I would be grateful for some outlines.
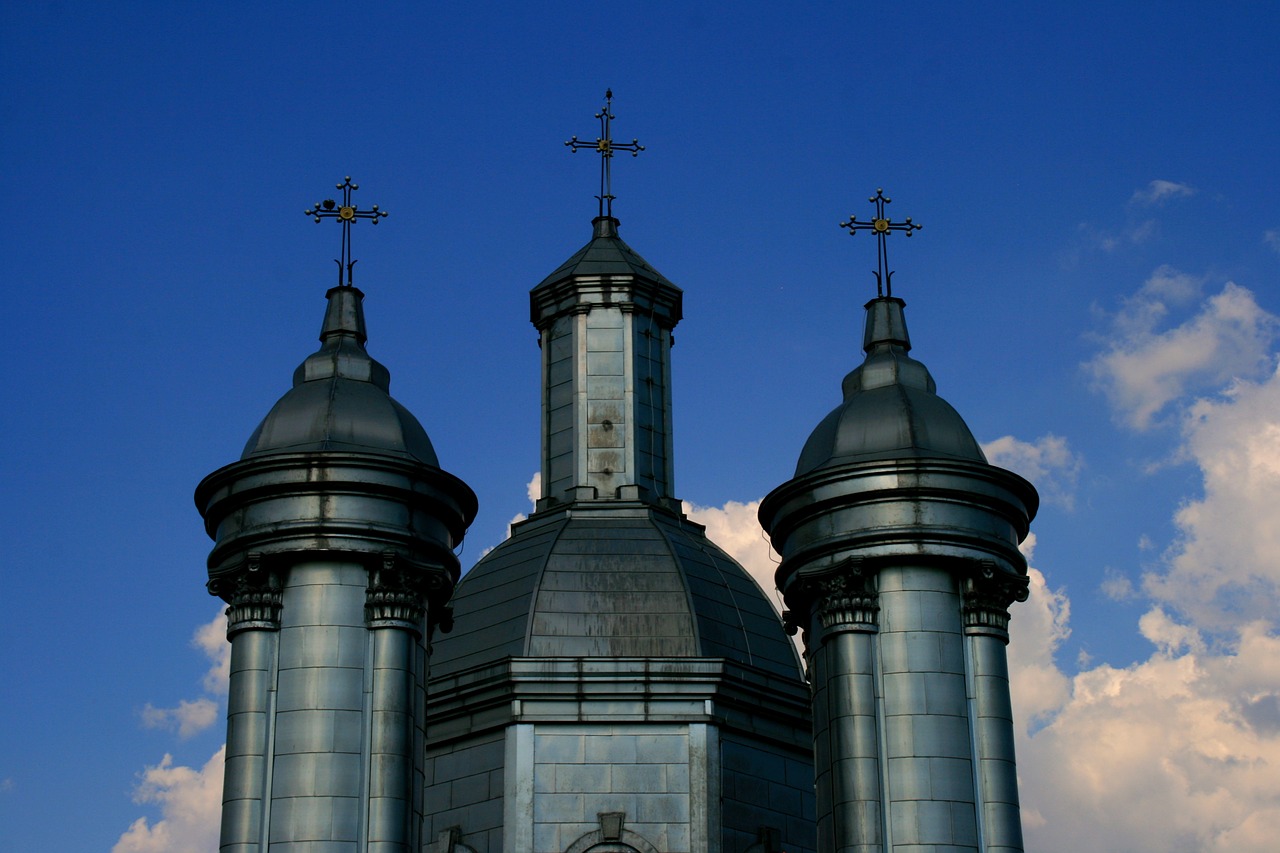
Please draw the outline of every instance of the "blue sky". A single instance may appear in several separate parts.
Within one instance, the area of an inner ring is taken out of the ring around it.
[[[0,10],[0,115],[10,352],[3,388],[0,657],[0,847],[8,851],[205,850],[213,757],[223,738],[218,681],[193,634],[220,610],[202,588],[208,544],[190,495],[201,477],[234,458],[316,341],[339,230],[302,215],[348,173],[391,217],[353,235],[373,354],[392,370],[392,392],[423,420],[445,466],[476,489],[482,508],[460,558],[467,567],[529,506],[526,487],[538,464],[538,355],[525,292],[589,239],[597,175],[595,157],[563,149],[569,136],[592,137],[605,86],[613,87],[616,136],[647,145],[641,156],[614,161],[621,236],[687,293],[675,353],[676,490],[756,569],[750,504],[788,478],[807,433],[839,400],[839,379],[859,361],[862,303],[874,293],[874,244],[836,227],[882,185],[895,218],[911,215],[925,230],[889,245],[917,354],[996,460],[1032,476],[1048,499],[1034,525],[1036,596],[1015,613],[1014,675],[1026,727],[1019,745],[1028,837],[1036,850],[1098,849],[1094,832],[1129,850],[1261,850],[1280,828],[1280,679],[1275,614],[1280,546],[1269,525],[1280,486],[1280,396],[1275,375],[1280,253],[1280,12],[1270,3],[706,4],[222,4],[31,2]]]

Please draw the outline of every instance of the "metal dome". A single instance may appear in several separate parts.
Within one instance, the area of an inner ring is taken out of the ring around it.
[[[511,537],[484,557],[461,581],[452,600],[454,630],[435,638],[431,673],[434,679],[510,657],[695,657],[720,657],[744,663],[790,679],[800,678],[799,659],[773,607],[747,572],[706,537],[702,526],[649,504],[613,501],[607,506],[579,503],[570,508],[540,513],[514,526]]]
[[[362,305],[363,293],[352,286],[338,286],[326,293],[329,302],[321,334],[322,348],[307,358],[294,372],[293,387],[273,407],[248,440],[241,458],[248,459],[268,454],[322,451],[353,451],[381,453],[410,458],[438,468],[438,458],[426,432],[414,416],[389,395],[389,370],[369,356],[364,347],[366,336]]]
[[[864,344],[867,359],[847,376],[843,383],[844,401],[818,424],[805,445],[796,468],[796,477],[830,466],[880,459],[942,457],[986,463],[985,455],[960,415],[936,393],[936,385],[926,366],[908,355],[910,344],[903,314],[904,301],[894,297],[881,297],[869,302]]]

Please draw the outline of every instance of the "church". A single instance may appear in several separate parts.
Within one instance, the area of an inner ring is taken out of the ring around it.
[[[643,147],[612,140],[611,95],[606,94],[599,139],[565,143],[599,153],[602,181],[589,241],[530,289],[530,313],[541,355],[541,496],[532,515],[462,577],[455,553],[477,511],[477,496],[437,456],[426,429],[389,394],[390,371],[369,355],[362,292],[352,283],[351,226],[386,214],[353,204],[351,179],[307,215],[339,221],[344,236],[338,283],[327,292],[318,349],[295,369],[291,386],[251,434],[240,458],[202,480],[195,499],[211,538],[208,590],[226,601],[232,657],[220,850],[227,853],[901,853],[1023,851],[1005,649],[1010,605],[1027,597],[1026,563],[1018,549],[1039,502],[1031,483],[988,463],[961,416],[939,396],[927,366],[911,357],[903,300],[893,296],[884,240],[920,226],[888,219],[879,191],[873,219],[843,226],[872,232],[880,250],[879,294],[866,305],[865,360],[844,378],[842,397],[798,452],[796,475],[765,498],[759,517],[781,559],[776,579],[788,610],[780,619],[763,590],[683,512],[675,489],[671,401],[673,331],[682,316],[682,290],[623,240],[612,207],[610,160]],[[789,635],[803,637],[803,663]]]

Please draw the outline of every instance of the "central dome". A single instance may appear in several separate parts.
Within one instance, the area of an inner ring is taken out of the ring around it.
[[[452,600],[455,631],[435,637],[431,662],[433,679],[510,657],[717,657],[737,661],[793,680],[800,677],[799,660],[774,609],[747,572],[706,537],[702,525],[639,501],[625,508],[615,501],[606,509],[578,503],[572,509],[544,512],[514,526],[511,537],[479,561],[461,581]]]

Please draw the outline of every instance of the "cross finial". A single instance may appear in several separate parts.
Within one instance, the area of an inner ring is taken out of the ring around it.
[[[601,154],[601,175],[598,217],[612,217],[611,205],[614,198],[611,192],[611,162],[614,151],[630,152],[634,158],[646,148],[635,139],[628,143],[618,143],[611,139],[611,121],[615,118],[611,112],[612,89],[607,89],[605,94],[606,102],[602,110],[594,116],[601,122],[601,135],[593,142],[581,141],[576,135],[564,143],[574,154],[580,149],[594,149]]]
[[[847,222],[840,222],[840,227],[847,228],[850,234],[854,235],[860,230],[870,230],[875,234],[878,244],[878,271],[873,273],[877,280],[877,296],[892,296],[891,287],[891,278],[893,271],[887,269],[887,251],[885,239],[891,232],[902,231],[909,237],[923,226],[912,222],[912,217],[906,217],[904,221],[899,223],[891,222],[885,215],[885,205],[892,201],[883,195],[883,190],[878,188],[875,196],[868,199],[877,206],[875,217],[869,222],[858,222],[856,216],[851,215]]]
[[[375,226],[380,219],[388,215],[387,211],[380,210],[378,205],[373,205],[369,211],[361,211],[351,202],[351,192],[359,189],[358,185],[352,183],[350,176],[345,176],[344,183],[336,185],[336,188],[343,191],[343,199],[340,205],[332,199],[316,203],[313,208],[306,210],[305,214],[312,217],[318,223],[325,218],[335,218],[342,227],[341,259],[335,259],[338,269],[338,286],[343,286],[343,270],[347,271],[345,286],[352,287],[353,267],[356,261],[351,257],[351,241],[350,232],[351,226],[357,219],[370,219]]]

